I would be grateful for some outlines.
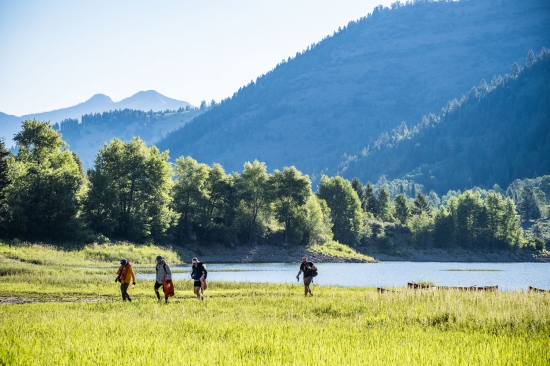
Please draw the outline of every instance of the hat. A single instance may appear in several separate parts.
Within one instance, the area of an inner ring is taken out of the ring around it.
[[[163,260],[164,258],[163,257],[159,255],[159,256],[156,257],[156,261]]]
[[[120,262],[121,265],[125,265],[127,262],[127,260],[126,259],[122,259]]]

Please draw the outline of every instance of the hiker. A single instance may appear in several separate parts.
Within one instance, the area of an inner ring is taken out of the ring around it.
[[[121,290],[123,302],[127,300],[131,302],[132,300],[128,293],[128,288],[131,281],[134,287],[136,283],[134,272],[131,265],[129,261],[123,258],[120,262],[120,266],[117,272],[117,276],[114,282],[120,282],[121,284],[120,286]]]
[[[172,282],[172,273],[170,268],[162,256],[156,256],[156,282],[154,288],[157,298],[160,302],[161,299],[159,291],[159,287],[163,287],[163,291],[165,296],[165,303],[168,303],[168,297],[174,293],[170,293],[165,289],[164,282],[168,285],[173,289]]]
[[[207,281],[206,283],[207,274],[206,265],[195,257],[192,260],[192,268],[191,277],[194,281],[194,292],[198,299],[203,299],[202,295],[207,288]]]
[[[310,288],[311,283],[313,279],[313,271],[318,270],[312,262],[308,262],[306,257],[303,257],[301,262],[300,269],[296,277],[299,281],[299,277],[302,272],[304,273],[303,279],[305,290],[305,295],[306,297],[309,293],[312,297],[313,295]]]

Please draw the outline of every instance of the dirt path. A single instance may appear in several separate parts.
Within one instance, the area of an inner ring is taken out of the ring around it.
[[[24,304],[38,302],[36,299],[31,298],[19,297],[12,296],[10,297],[0,297],[0,305]]]

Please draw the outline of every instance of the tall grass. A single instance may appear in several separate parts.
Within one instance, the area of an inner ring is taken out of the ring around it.
[[[369,256],[359,253],[350,247],[344,244],[342,244],[336,241],[327,241],[326,243],[319,245],[313,245],[309,247],[311,251],[330,256],[340,258],[353,259],[364,262],[376,262],[376,260]]]
[[[146,245],[138,246],[128,243],[102,244],[94,244],[86,246],[82,249],[76,250],[67,250],[48,245],[40,244],[21,243],[15,244],[0,243],[0,260],[11,259],[22,262],[44,265],[73,265],[77,266],[110,265],[117,265],[120,259],[125,258],[136,264],[154,264],[157,255],[161,255],[170,263],[181,263],[181,260],[176,252],[172,250],[151,245]]]
[[[546,293],[429,291],[405,291],[379,294],[373,288],[313,287],[314,297],[304,298],[302,285],[211,282],[204,302],[194,299],[190,282],[176,281],[176,295],[169,304],[158,303],[154,297],[152,281],[139,281],[132,293],[133,303],[120,302],[119,286],[113,282],[116,267],[95,269],[74,265],[70,258],[63,264],[63,256],[54,266],[1,258],[0,297],[12,296],[33,299],[36,303],[0,306],[0,365],[69,365],[156,364],[175,365],[199,363],[203,365],[282,365],[303,364],[326,365],[396,364],[411,365],[511,365],[515,364],[546,365],[550,362],[550,295]]]

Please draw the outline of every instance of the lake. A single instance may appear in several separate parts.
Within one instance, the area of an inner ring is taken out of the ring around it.
[[[444,286],[481,286],[498,285],[500,291],[515,291],[533,286],[550,290],[550,263],[485,263],[443,262],[393,262],[389,261],[378,263],[321,263],[317,265],[319,274],[314,280],[315,285],[359,286],[380,287],[397,287],[406,286],[407,282],[429,281]],[[269,283],[297,283],[295,276],[299,269],[299,263],[246,263],[242,264],[207,264],[208,274],[208,280],[215,281]],[[177,280],[188,280],[190,276],[186,273],[174,273],[173,278]],[[155,274],[138,274],[137,279],[154,279]],[[190,265],[181,267],[175,266],[174,269],[185,270],[190,270]]]

